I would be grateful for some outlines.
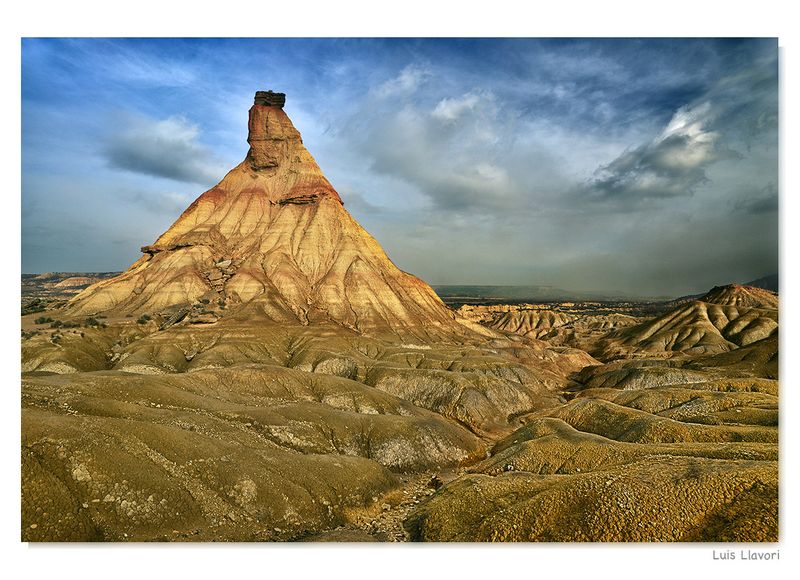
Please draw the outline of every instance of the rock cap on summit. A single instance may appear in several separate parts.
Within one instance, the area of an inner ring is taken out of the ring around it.
[[[286,97],[285,93],[277,93],[270,90],[266,91],[256,91],[254,99],[254,105],[271,106],[282,108],[285,104]]]

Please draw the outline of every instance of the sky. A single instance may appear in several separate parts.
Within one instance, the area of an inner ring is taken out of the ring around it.
[[[778,271],[778,52],[776,39],[45,39],[22,39],[22,272],[125,270],[201,193],[215,184],[247,154],[247,112],[257,89],[287,93],[286,109],[310,151],[355,218],[377,239],[398,266],[432,284],[543,285],[584,292],[619,292],[640,296],[674,296],[705,291],[715,285],[752,280]]]

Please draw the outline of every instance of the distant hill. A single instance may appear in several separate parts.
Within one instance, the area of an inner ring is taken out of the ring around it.
[[[751,281],[745,283],[746,286],[751,286],[772,291],[777,293],[779,290],[779,281],[778,272],[770,275]]]
[[[432,289],[442,298],[454,298],[477,299],[485,298],[494,299],[542,301],[555,300],[574,299],[580,297],[577,293],[549,286],[500,286],[466,285],[434,285]]]
[[[433,289],[444,302],[450,304],[468,304],[478,302],[504,302],[526,302],[579,301],[595,300],[602,301],[615,301],[636,300],[641,298],[618,292],[577,292],[551,286],[524,285],[516,286],[464,285],[433,285]]]
[[[433,285],[432,287],[438,296],[448,305],[457,307],[465,304],[539,302],[584,301],[636,301],[662,303],[665,308],[670,309],[684,303],[702,298],[706,293],[686,295],[675,298],[666,296],[640,296],[618,292],[582,292],[567,290],[553,286],[531,285]],[[776,273],[741,284],[778,293],[778,274]]]
[[[776,294],[771,291],[761,288],[753,286],[739,285],[732,284],[714,288],[700,299],[704,302],[728,306],[746,307],[749,308],[778,309],[778,298]]]
[[[661,316],[634,326],[623,327],[613,334],[608,335],[608,342],[599,359],[625,358],[634,353],[647,353],[652,354],[673,351],[695,354],[716,354],[736,349],[771,337],[778,332],[778,297],[774,292],[759,288],[732,284],[715,287],[697,300],[687,300]]]

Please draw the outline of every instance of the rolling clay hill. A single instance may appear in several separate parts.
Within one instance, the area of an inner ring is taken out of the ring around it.
[[[664,316],[612,331],[599,342],[621,360],[586,366],[573,377],[578,384],[565,404],[516,417],[521,427],[489,449],[489,456],[421,504],[403,523],[415,541],[544,541],[549,542],[626,541],[778,541],[778,386],[777,295],[760,289],[733,285],[715,288],[701,298],[678,306]],[[526,323],[537,311],[509,312],[489,323],[502,321],[506,332],[529,332],[537,326]]]
[[[609,310],[604,312],[581,309],[566,310],[563,305],[523,304],[521,305],[463,305],[456,312],[463,317],[502,334],[513,334],[532,339],[539,339],[552,346],[565,346],[593,354],[598,343],[612,331],[639,324],[644,319],[622,312]],[[567,303],[574,308],[575,304]]]
[[[778,331],[778,296],[770,291],[747,286],[729,285],[713,289],[700,299],[687,302],[657,318],[610,333],[599,350],[593,354],[604,360],[628,357],[634,353],[638,356],[671,356],[678,353],[687,354],[712,354],[726,352],[773,336]]]
[[[773,310],[778,310],[778,297],[775,292],[757,287],[744,285],[731,284],[729,285],[716,287],[711,290],[703,297],[699,300],[709,303],[730,306],[735,306],[751,308],[759,308]]]
[[[338,193],[323,174],[284,110],[284,94],[259,91],[249,112],[248,152],[246,158],[225,176],[222,181],[195,200],[163,235],[142,250],[144,255],[121,275],[94,285],[74,297],[66,311],[73,315],[139,315],[179,309],[200,301],[231,311],[246,305],[248,317],[280,323],[309,324],[331,322],[359,332],[388,332],[404,335],[411,329],[436,334],[464,334],[463,327],[427,284],[397,268],[374,239],[347,212]]]

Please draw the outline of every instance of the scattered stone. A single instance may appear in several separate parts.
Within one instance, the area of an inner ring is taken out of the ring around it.
[[[162,323],[159,330],[164,330],[183,320],[190,312],[189,308],[184,307],[179,309]]]
[[[216,322],[220,319],[215,313],[208,312],[197,314],[192,316],[189,321],[192,324],[211,324]]]
[[[72,471],[72,475],[75,480],[79,482],[84,482],[91,481],[91,477],[88,470],[85,465],[81,464],[75,467]]]

